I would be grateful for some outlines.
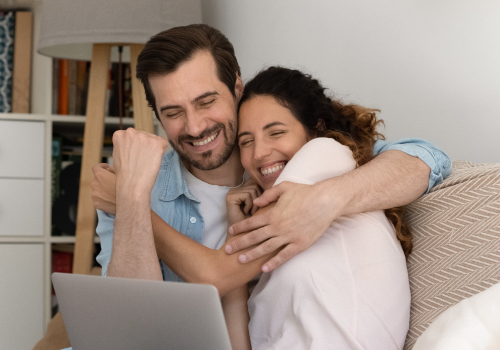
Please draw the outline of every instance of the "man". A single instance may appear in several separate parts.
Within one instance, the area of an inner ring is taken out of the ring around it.
[[[116,132],[114,136],[114,165],[116,173],[116,217],[100,212],[97,231],[101,238],[102,251],[97,258],[105,275],[151,279],[180,280],[164,263],[158,261],[152,229],[152,210],[177,231],[215,250],[225,242],[226,226],[225,195],[230,188],[242,185],[244,175],[236,143],[237,121],[237,105],[243,90],[239,67],[232,46],[220,32],[205,24],[174,28],[153,37],[146,45],[138,60],[137,75],[144,85],[148,101],[165,129],[169,141],[174,151],[164,154],[168,143],[159,137],[132,129]],[[311,245],[338,216],[405,205],[417,198],[450,173],[451,163],[447,156],[430,144],[421,140],[403,140],[395,143],[377,142],[374,154],[383,152],[365,165],[344,175],[311,186],[283,183],[266,192],[254,202],[258,207],[277,200],[276,206],[264,214],[247,219],[230,227],[229,232],[235,234],[250,232],[226,245],[226,252],[231,253],[259,244],[239,257],[242,263],[251,261],[281,247],[281,252],[263,266],[263,271],[271,271]],[[111,175],[103,166],[96,166],[94,187],[99,188],[99,177]],[[95,205],[104,209],[106,200],[95,195]]]

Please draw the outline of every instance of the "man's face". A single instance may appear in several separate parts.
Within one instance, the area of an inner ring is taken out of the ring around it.
[[[198,51],[192,59],[184,63],[174,72],[166,75],[149,77],[149,82],[156,101],[157,111],[170,143],[185,162],[201,170],[211,170],[219,167],[227,161],[232,153],[236,142],[237,116],[237,102],[225,84],[218,79],[215,61],[208,51]],[[239,90],[236,94],[239,98]]]

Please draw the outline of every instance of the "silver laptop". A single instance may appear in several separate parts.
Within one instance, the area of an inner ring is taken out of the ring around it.
[[[219,296],[215,287],[210,285],[106,277],[53,273],[52,279],[59,304],[73,350],[120,349],[163,349],[188,350],[204,349],[231,350],[230,343]]]

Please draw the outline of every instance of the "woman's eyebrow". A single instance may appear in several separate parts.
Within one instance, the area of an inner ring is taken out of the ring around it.
[[[263,127],[263,130],[265,130],[273,126],[277,125],[281,125],[285,126],[285,124],[281,122],[275,121],[277,122],[274,122],[267,124]]]
[[[280,125],[287,126],[284,123],[276,121],[277,122],[274,122],[267,124],[263,127],[263,130],[265,130],[273,126]],[[242,132],[238,134],[237,138],[239,138],[246,135],[251,135],[251,133],[249,132]]]
[[[241,132],[243,133],[239,133],[237,137],[238,139],[242,137],[243,136],[247,135],[251,135],[251,133],[249,132]]]

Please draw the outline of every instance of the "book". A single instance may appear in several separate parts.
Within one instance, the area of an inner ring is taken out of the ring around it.
[[[13,72],[14,46],[15,16],[13,11],[5,11],[7,12],[0,11],[0,112],[6,113],[12,111],[12,94]]]
[[[89,63],[85,61],[77,61],[76,84],[76,90],[77,88],[76,96],[76,111],[77,115],[86,115],[86,106],[87,98],[88,84],[89,74],[88,76],[89,68],[88,70]]]
[[[68,98],[69,78],[68,80],[69,72],[69,59],[59,59],[58,82],[58,114],[63,115],[68,115]]]
[[[52,62],[52,110],[52,114],[58,114],[58,93],[59,71],[59,60],[57,59],[53,59]]]
[[[68,115],[77,115],[77,110],[76,106],[77,98],[77,61],[73,60],[68,60]]]
[[[31,12],[21,11],[15,11],[15,32],[14,41],[13,72],[12,95],[12,113],[30,113],[31,84],[31,76],[32,22],[32,16]]]

